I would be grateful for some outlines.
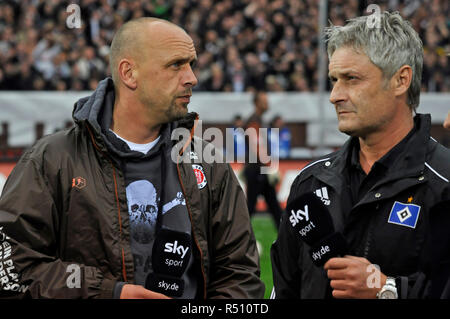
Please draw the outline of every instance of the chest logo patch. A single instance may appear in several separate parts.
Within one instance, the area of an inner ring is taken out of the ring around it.
[[[85,187],[86,185],[86,179],[82,177],[76,177],[72,179],[72,188],[75,187],[79,189],[81,189]]]
[[[197,182],[198,188],[200,189],[204,188],[207,184],[207,182],[204,171],[202,166],[195,164],[192,165],[192,166]]]
[[[331,202],[329,198],[328,191],[326,187],[322,187],[314,191],[315,195],[320,198],[324,204],[324,205],[329,206]]]
[[[388,223],[395,224],[408,227],[415,229],[416,225],[419,215],[421,207],[417,205],[413,204],[406,204],[395,201],[390,213],[389,220],[388,218]]]

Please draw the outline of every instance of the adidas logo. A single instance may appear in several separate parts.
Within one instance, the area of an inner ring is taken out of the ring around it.
[[[322,187],[322,188],[315,190],[314,193],[321,199],[324,204],[324,205],[329,206],[331,202],[328,195],[328,191],[326,187]]]

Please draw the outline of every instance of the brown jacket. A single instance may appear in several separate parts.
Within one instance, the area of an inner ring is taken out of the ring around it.
[[[125,186],[123,173],[110,157],[100,134],[88,121],[77,121],[74,128],[45,137],[39,141],[23,155],[6,182],[0,202],[0,296],[12,296],[42,298],[112,298],[114,285],[118,280],[133,283],[134,266],[130,246],[130,227]],[[188,209],[196,249],[193,255],[198,266],[200,298],[263,298],[264,286],[260,279],[259,258],[243,192],[229,164],[202,163],[208,185],[200,190],[191,163],[179,163],[177,167],[180,182]],[[195,143],[205,143],[195,138]]]

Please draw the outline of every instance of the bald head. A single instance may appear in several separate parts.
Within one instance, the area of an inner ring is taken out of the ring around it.
[[[164,20],[153,18],[140,18],[126,23],[118,30],[112,42],[111,49],[110,62],[114,85],[115,96],[114,107],[114,123],[122,121],[123,127],[130,129],[128,123],[140,121],[142,125],[137,130],[146,131],[146,127],[154,127],[181,118],[186,114],[193,87],[198,83],[192,68],[197,58],[195,47],[192,39],[183,29],[172,23]]]
[[[110,52],[110,67],[113,80],[116,87],[119,82],[118,65],[121,59],[126,58],[132,59],[138,63],[144,57],[146,52],[153,43],[152,38],[156,38],[160,35],[162,30],[167,31],[180,32],[186,33],[182,28],[166,20],[150,17],[144,17],[129,21],[121,26],[112,40]]]

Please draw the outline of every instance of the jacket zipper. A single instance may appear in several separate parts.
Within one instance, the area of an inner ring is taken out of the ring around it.
[[[178,176],[180,182],[181,190],[182,188],[183,195],[186,201],[186,206],[189,216],[191,223],[192,231],[193,229],[192,225],[193,221],[192,214],[190,209],[190,205],[186,195],[186,192],[181,176],[179,164],[180,154],[184,153],[185,150],[189,144],[190,142],[191,144],[193,134],[197,124],[195,121],[193,126],[190,132],[190,138],[186,144],[185,144],[180,152],[177,157],[177,165],[176,163]],[[200,266],[203,279],[203,288],[204,290],[203,297],[205,300],[207,295],[206,278],[203,262],[203,254],[197,239],[194,232],[192,232],[193,237],[197,248],[200,254]],[[197,116],[196,121],[198,118]]]
[[[119,229],[121,237],[122,237],[122,220],[121,215],[120,204],[118,196],[118,191],[116,175],[116,170],[111,160],[109,160],[113,170],[113,174],[115,193],[115,198],[117,203],[118,215],[119,225]],[[126,268],[125,263],[125,254],[123,246],[121,244],[122,262],[122,274],[125,282],[127,282]]]
[[[206,298],[206,291],[207,293],[206,286],[206,277],[204,269],[203,260],[203,254],[194,232],[192,233],[193,235],[194,241],[198,250],[200,254],[200,261],[201,269],[203,280],[203,286],[204,292],[203,296],[205,300]],[[182,190],[184,196],[186,201],[186,206],[191,222],[191,226],[193,222],[192,214],[190,208],[190,206],[187,199],[186,193],[181,177],[178,162],[177,164],[177,168],[178,176]]]
[[[370,224],[364,248],[363,253],[363,257],[367,259],[369,252],[371,240],[372,234],[372,224]]]
[[[364,258],[368,259],[369,252],[373,234],[374,226],[374,220],[376,216],[376,213],[373,213],[369,220],[369,222],[367,234],[365,243],[364,248],[362,252],[362,254]],[[377,211],[379,208],[379,204],[376,204],[375,210]]]
[[[112,162],[112,161],[106,153],[100,149],[96,143],[91,130],[87,124],[86,125],[89,133],[94,146],[97,150],[98,151],[104,155],[108,160],[111,165],[113,172],[114,187],[115,193],[115,198],[117,205],[118,213],[119,229],[120,237],[122,240],[122,220],[121,215],[120,204],[118,196],[118,191],[116,174],[116,170]],[[124,248],[122,244],[119,245],[121,245],[122,269],[122,275],[125,282],[127,282],[127,275],[125,261],[125,255]],[[122,241],[121,239],[120,242]]]

